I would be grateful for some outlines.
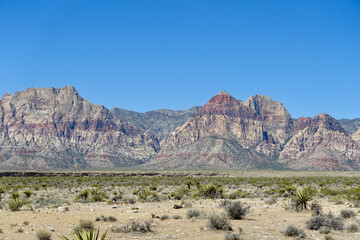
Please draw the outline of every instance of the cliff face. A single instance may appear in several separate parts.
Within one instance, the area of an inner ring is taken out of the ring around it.
[[[281,148],[281,143],[284,137],[280,134],[281,138],[273,134],[271,122],[275,119],[274,115],[278,113],[268,111],[262,106],[256,108],[252,105],[243,102],[222,91],[207,103],[192,117],[183,125],[170,134],[161,144],[162,149],[156,159],[149,164],[157,167],[182,168],[229,168],[233,167],[248,168],[265,167],[275,163],[273,162]],[[263,117],[259,111],[259,109],[265,113]],[[264,119],[268,119],[265,126]],[[270,99],[268,99],[270,105],[272,104]],[[284,113],[279,114],[277,115],[284,115]]]
[[[256,95],[249,98],[245,103],[246,105],[255,110],[257,114],[261,117],[266,133],[271,135],[276,143],[282,145],[292,136],[293,132],[294,123],[289,113],[282,103],[277,101],[272,101],[268,96],[262,95]]]
[[[288,168],[293,169],[332,170],[358,170],[360,165],[360,149],[359,145],[340,125],[334,118],[326,114],[319,114],[312,119],[310,118],[302,118],[298,119],[295,130],[295,134],[285,146],[279,157],[279,163]]]
[[[145,134],[140,128],[130,123],[123,123],[110,114],[105,107],[92,104],[88,101],[82,98],[71,85],[60,89],[50,88],[30,88],[21,92],[17,92],[13,95],[5,94],[0,102],[0,150],[1,168],[63,168],[106,167],[134,165],[145,162],[156,154],[159,146],[156,137]]]
[[[337,120],[326,114],[320,114],[312,118],[301,118],[293,120],[287,110],[282,104],[263,95],[252,96],[244,102],[235,98],[223,91],[209,100],[202,108],[195,107],[186,111],[161,110],[139,113],[118,109],[109,110],[102,106],[92,104],[81,97],[73,87],[69,86],[60,89],[50,88],[31,88],[13,95],[5,94],[0,101],[0,169],[45,169],[68,168],[107,168],[138,165],[145,163],[144,167],[184,169],[217,169],[236,168],[244,169],[267,168],[281,168],[301,170],[360,170],[360,128],[350,135]]]
[[[294,122],[286,109],[280,102],[272,101],[269,97],[262,95],[251,96],[245,103],[234,98],[224,91],[214,97],[183,125],[175,130],[169,137],[162,141],[160,154],[149,165],[154,167],[171,168],[241,168],[245,169],[266,167],[302,170],[310,169],[317,170],[360,170],[360,150],[359,143],[355,141],[360,134],[349,135],[334,118],[326,114],[320,114],[313,118],[301,118]]]

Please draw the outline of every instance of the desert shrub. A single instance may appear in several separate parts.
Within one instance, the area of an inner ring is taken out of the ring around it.
[[[27,226],[31,223],[29,221],[25,221],[22,223],[26,226]]]
[[[169,215],[162,215],[160,218],[160,220],[165,220],[169,219]]]
[[[18,200],[10,200],[8,203],[9,209],[12,211],[18,211],[20,210],[22,206],[22,202]]]
[[[101,189],[97,188],[96,189],[92,189],[90,192],[91,196],[90,200],[93,202],[97,202],[104,201],[106,197],[106,194],[103,192],[99,190]]]
[[[323,226],[319,228],[319,233],[322,234],[329,234],[331,231],[330,227],[324,226]]]
[[[30,189],[26,189],[24,192],[24,194],[26,198],[30,198],[32,194],[32,191]]]
[[[228,218],[226,214],[224,213],[219,214],[213,213],[208,218],[208,227],[212,229],[219,230],[232,231],[232,227],[231,226]]]
[[[240,234],[232,233],[226,233],[224,239],[227,240],[241,240]]]
[[[186,216],[189,218],[199,217],[201,213],[200,212],[199,210],[195,209],[189,209],[188,211],[187,209]]]
[[[223,189],[213,184],[208,184],[210,185],[201,185],[198,190],[198,194],[200,197],[209,198],[223,198]]]
[[[313,230],[318,230],[322,227],[328,227],[334,230],[338,231],[342,231],[344,228],[344,223],[342,218],[340,217],[336,217],[331,214],[326,214],[328,215],[318,215],[313,217],[309,220],[307,221],[307,225],[308,229]]]
[[[77,198],[79,199],[86,200],[87,200],[89,196],[90,192],[89,189],[86,189],[82,191],[78,194]]]
[[[177,220],[183,218],[179,215],[173,215],[172,218]]]
[[[339,217],[334,217],[330,219],[330,227],[334,230],[339,231],[343,231],[344,229],[344,223],[343,218]]]
[[[100,234],[100,230],[90,229],[89,231],[77,229],[74,229],[74,236],[73,240],[109,240],[112,238],[106,238],[107,235],[107,231],[101,235]],[[63,236],[59,238],[63,240],[70,240],[70,239],[64,236]]]
[[[311,187],[307,187],[302,190],[298,190],[296,193],[296,194],[293,199],[296,203],[296,208],[299,210],[306,210],[307,208],[308,202],[311,201],[315,193],[314,189],[310,188]]]
[[[302,229],[298,229],[298,228],[292,225],[288,225],[284,231],[283,232],[284,235],[287,236],[301,238],[306,238],[306,235]]]
[[[3,229],[1,227],[0,229],[0,233],[3,233]]]
[[[45,230],[41,230],[37,232],[36,235],[37,240],[50,240],[51,238],[51,233]]]
[[[322,206],[319,204],[315,202],[311,204],[310,208],[314,213],[314,215],[318,215],[322,214]]]
[[[80,230],[84,230],[89,231],[92,229],[94,229],[94,225],[92,221],[90,220],[85,220],[81,219],[79,223],[78,229]]]
[[[358,232],[359,230],[359,226],[356,222],[352,222],[348,224],[346,228],[347,232]]]
[[[224,207],[226,212],[231,219],[243,219],[245,215],[249,213],[250,206],[246,206],[246,207],[239,201],[233,201],[235,202],[229,201],[225,203]]]
[[[0,202],[2,199],[2,194],[6,193],[5,192],[5,188],[1,186],[0,189]]]
[[[112,216],[106,217],[104,215],[100,215],[102,216],[96,218],[95,221],[99,221],[110,222],[116,222],[117,220],[118,219]]]
[[[132,221],[132,222],[124,224],[120,226],[115,226],[110,228],[111,231],[116,233],[120,233],[139,232],[143,232],[141,233],[151,232],[152,230],[152,220],[148,220],[150,221],[140,222]]]
[[[348,209],[344,209],[340,211],[340,215],[345,219],[349,219],[354,216],[355,216],[355,212],[352,210]]]

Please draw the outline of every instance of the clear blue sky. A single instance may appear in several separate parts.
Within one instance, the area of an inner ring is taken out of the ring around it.
[[[312,0],[306,1],[290,0],[278,1],[263,0],[234,1],[188,0],[68,1],[64,0],[22,1],[0,0],[0,94],[12,93],[31,87],[61,87],[65,85],[73,85],[83,97],[96,104],[101,104],[109,108],[118,107],[142,112],[161,108],[184,109],[203,104],[220,91],[225,90],[235,97],[244,100],[255,94],[265,94],[284,103],[293,117],[310,116],[325,112],[337,118],[355,118],[360,116],[360,0]]]

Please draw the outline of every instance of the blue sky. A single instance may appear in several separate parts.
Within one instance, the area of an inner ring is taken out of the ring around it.
[[[0,94],[12,93],[31,87],[61,87],[65,85],[73,85],[83,97],[96,104],[101,104],[109,108],[118,107],[143,112],[160,108],[183,109],[204,104],[221,90],[225,90],[238,99],[246,100],[250,95],[265,94],[284,103],[293,117],[312,116],[324,111],[337,118],[360,118],[360,1],[356,0],[263,1],[259,0],[243,1],[180,0],[76,1],[57,0],[33,1],[0,1]]]

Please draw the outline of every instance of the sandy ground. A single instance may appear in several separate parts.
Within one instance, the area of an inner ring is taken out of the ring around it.
[[[59,236],[65,235],[70,237],[72,233],[72,229],[79,223],[80,219],[90,220],[94,221],[96,227],[100,227],[102,231],[113,226],[118,226],[131,220],[144,221],[152,219],[151,214],[164,215],[180,215],[182,218],[178,220],[173,219],[161,220],[157,218],[153,219],[153,232],[147,233],[113,233],[109,231],[109,235],[114,239],[200,239],[224,239],[225,231],[208,229],[207,224],[208,220],[206,218],[186,219],[186,211],[190,208],[174,209],[173,204],[180,204],[180,201],[170,201],[137,203],[133,205],[124,204],[114,205],[109,205],[105,203],[70,203],[68,212],[58,212],[56,208],[43,208],[32,211],[24,209],[18,212],[12,212],[8,210],[0,210],[0,227],[4,230],[0,235],[0,239],[19,240],[21,239],[26,240],[36,239],[36,232],[41,229],[54,230],[52,233],[52,239],[59,239]],[[236,234],[240,226],[243,230],[242,239],[292,239],[294,238],[284,236],[281,232],[286,226],[291,224],[304,229],[309,239],[324,239],[324,235],[319,234],[318,231],[306,230],[306,221],[310,218],[312,213],[310,211],[300,212],[287,211],[282,208],[283,199],[279,198],[277,203],[270,205],[265,203],[265,200],[257,199],[241,199],[241,201],[251,206],[250,211],[244,220],[230,220]],[[221,212],[224,210],[218,207],[221,200],[209,200],[204,200],[192,201],[192,209],[198,209],[204,212]],[[341,209],[351,209],[348,204],[336,205],[323,198],[320,202],[326,214],[329,210],[338,215]],[[335,239],[360,239],[360,233],[352,233],[332,231],[331,236]],[[102,215],[115,217],[119,220],[115,222],[95,222],[95,218]],[[131,209],[138,206],[138,212],[134,213]],[[346,223],[355,221],[357,217],[346,221]],[[23,225],[24,221],[28,221],[30,225]],[[19,232],[20,227],[24,232]],[[352,209],[357,212],[356,208]]]

